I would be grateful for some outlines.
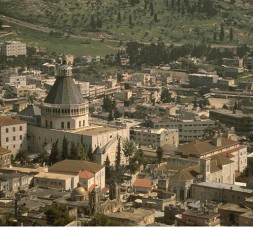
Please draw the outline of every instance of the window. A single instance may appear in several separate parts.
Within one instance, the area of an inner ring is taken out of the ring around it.
[[[19,137],[21,141],[23,137],[22,136],[21,134]]]
[[[81,121],[79,121],[79,127],[81,127]]]
[[[48,121],[46,119],[45,124],[45,126],[48,127]]]
[[[20,126],[19,129],[19,131],[22,131],[22,126]]]
[[[61,128],[64,129],[64,122],[61,122]]]
[[[13,141],[17,140],[16,139],[16,136],[13,136]]]
[[[17,131],[16,130],[15,126],[14,128],[13,126],[13,132]]]
[[[67,128],[70,129],[70,122],[67,122]]]
[[[6,129],[6,133],[9,133],[9,129],[7,127]]]

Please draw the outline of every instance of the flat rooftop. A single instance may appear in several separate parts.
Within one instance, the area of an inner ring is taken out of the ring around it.
[[[43,172],[41,173],[40,173],[34,176],[36,178],[54,179],[62,180],[66,180],[70,178],[77,176],[75,175],[62,174],[54,173],[47,173]]]
[[[244,213],[250,210],[249,208],[242,207],[238,204],[234,204],[228,203],[224,205],[223,205],[218,208],[220,210],[233,211],[241,213]]]
[[[253,190],[251,189],[236,185],[230,184],[221,183],[213,182],[201,182],[194,185],[204,186],[202,187],[216,188],[230,190],[241,192],[248,193],[253,193]]]
[[[87,128],[81,129],[83,130],[74,131],[74,133],[90,136],[101,134],[107,133],[110,132],[117,131],[118,129],[119,128],[107,126],[93,125]]]
[[[139,208],[140,209],[136,209],[129,211],[118,212],[109,214],[108,216],[112,218],[121,219],[127,219],[127,220],[135,222],[140,220],[142,218],[155,212],[153,211],[155,210],[151,210]]]

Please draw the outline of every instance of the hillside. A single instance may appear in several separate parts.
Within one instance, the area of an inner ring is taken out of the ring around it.
[[[224,38],[221,43],[229,43],[233,44],[242,43],[253,44],[251,37],[253,29],[251,25],[253,21],[253,0],[146,0],[85,0],[87,1],[75,0],[6,0],[0,2],[0,13],[4,15],[9,16],[36,24],[40,24],[55,29],[59,29],[64,32],[76,34],[85,36],[109,39],[126,40],[139,40],[145,42],[161,40],[167,42],[215,42],[220,43],[220,25],[224,23]]]

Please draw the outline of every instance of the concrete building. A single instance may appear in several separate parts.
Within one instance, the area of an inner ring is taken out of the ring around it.
[[[234,127],[237,134],[246,135],[248,135],[249,132],[253,130],[252,129],[253,116],[248,114],[244,114],[240,111],[232,111],[224,109],[214,109],[209,111],[209,115],[210,119],[218,120],[222,123],[226,125],[228,127]]]
[[[247,213],[250,209],[244,206],[237,204],[228,203],[223,205],[219,207],[218,208],[218,213],[220,214],[220,218],[222,223],[222,225],[229,226],[238,226],[239,224],[239,218],[241,214]]]
[[[161,147],[165,145],[169,145],[175,147],[177,147],[179,143],[178,133],[178,129],[166,129],[162,128],[158,129],[152,129],[136,127],[130,129],[130,138],[140,145],[156,147]]]
[[[11,163],[11,151],[8,150],[2,147],[0,147],[0,167],[9,166]]]
[[[178,155],[181,157],[193,159],[195,157],[197,160],[202,159],[206,159],[216,155],[221,155],[227,157],[235,163],[235,170],[241,172],[246,168],[247,164],[247,149],[246,147],[241,145],[238,141],[231,140],[224,137],[217,136],[211,140],[201,141],[196,140],[181,146],[178,149]]]
[[[253,214],[252,210],[250,211],[249,211],[245,213],[240,215],[239,218],[239,226],[252,226],[253,224]]]
[[[78,175],[79,181],[75,182],[72,183],[74,184],[80,182],[80,178],[82,179],[85,174],[86,173],[82,171],[87,171],[93,174],[94,181],[94,185],[97,185],[102,190],[105,186],[105,167],[96,163],[91,162],[87,161],[77,160],[69,160],[67,159],[56,163],[50,167],[49,166],[48,172],[53,174],[53,173],[69,175],[74,175],[74,176]],[[77,184],[73,186],[76,187]],[[76,180],[76,178],[73,179]]]
[[[73,190],[76,186],[79,181],[79,176],[77,175],[63,174],[53,173],[43,172],[34,176],[33,181],[34,186],[40,186],[38,187],[57,189],[69,190]]]
[[[136,193],[140,192],[141,193],[147,193],[151,192],[152,188],[152,184],[151,180],[145,179],[136,179],[134,183],[133,184],[133,189]]]
[[[215,87],[219,78],[219,76],[217,75],[201,74],[190,74],[188,75],[189,85],[192,87],[201,87],[205,86],[209,88]]]
[[[2,46],[1,53],[2,55],[6,57],[10,57],[15,56],[13,57],[21,56],[25,56],[27,53],[26,44],[18,41],[5,41]]]
[[[155,212],[154,210],[140,208],[136,209],[127,211],[118,212],[111,214],[108,215],[109,219],[113,221],[117,221],[123,223],[125,223],[133,225],[140,225],[142,226],[150,224],[154,224],[155,220]]]
[[[170,204],[169,206],[165,206],[164,215],[164,223],[169,225],[173,225],[175,224],[176,216],[177,215],[182,213],[186,210],[186,206],[185,208],[182,204],[178,204],[176,205]]]
[[[15,156],[19,151],[27,150],[27,123],[23,121],[6,117],[0,117],[0,139],[1,147],[2,147],[12,152],[10,153]]]
[[[9,191],[17,192],[19,190],[27,190],[32,180],[34,175],[21,173],[15,173],[1,172],[0,177],[0,190],[4,192]]]
[[[219,227],[220,225],[220,223],[219,214],[214,212],[205,212],[199,211],[187,210],[182,213],[183,214],[178,214],[175,216],[176,220],[176,225],[179,226],[215,226]]]
[[[252,197],[253,190],[243,187],[236,185],[227,184],[214,182],[201,182],[199,183],[195,183],[191,185],[191,198],[194,199],[202,201],[200,202],[205,202],[205,200],[211,201],[214,200],[219,202],[232,203],[237,203],[235,204],[244,203],[245,199],[251,197]]]
[[[132,96],[132,91],[128,89],[126,90],[120,91],[113,94],[114,99],[117,100],[122,101],[129,100]]]
[[[193,140],[196,139],[202,139],[205,131],[208,127],[210,127],[214,125],[214,121],[209,119],[203,119],[203,120],[198,117],[195,117],[195,119],[191,119],[187,120],[164,117],[166,118],[158,119],[159,118],[152,120],[152,121],[154,125],[154,128],[177,129],[178,129],[179,137],[179,141],[180,143],[184,142],[188,142]]]

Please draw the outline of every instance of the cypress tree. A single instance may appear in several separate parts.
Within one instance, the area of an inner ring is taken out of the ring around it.
[[[115,163],[115,168],[117,171],[120,167],[121,161],[121,150],[120,137],[118,140],[118,144],[117,149]]]
[[[224,40],[224,27],[223,23],[221,23],[220,30],[220,38],[219,36],[221,42],[222,41]]]
[[[68,142],[66,137],[64,136],[62,148],[62,160],[64,160],[68,158]]]
[[[53,164],[57,162],[58,160],[58,154],[59,156],[58,147],[58,140],[54,143],[53,143],[50,156],[49,158],[50,162],[50,164]]]

